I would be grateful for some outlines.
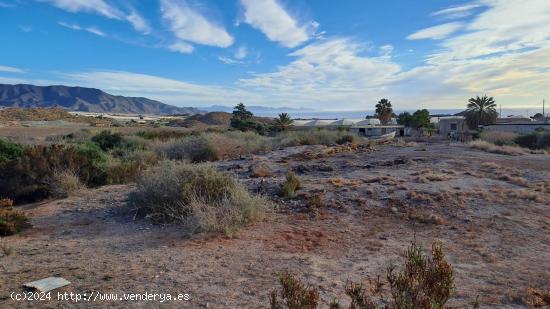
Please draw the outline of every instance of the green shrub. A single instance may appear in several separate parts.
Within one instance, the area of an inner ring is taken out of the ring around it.
[[[296,195],[296,191],[301,188],[301,183],[299,178],[291,171],[290,170],[287,174],[285,181],[282,186],[280,190],[280,195],[286,198],[294,198]]]
[[[89,185],[101,185],[105,183],[104,166],[103,155],[87,143],[69,146],[59,145],[51,145],[47,146],[39,145],[26,148],[22,156],[14,160],[12,164],[6,165],[0,167],[0,174],[4,177],[0,177],[0,196],[6,196],[13,199],[17,202],[33,202],[55,195],[55,184],[56,186],[55,173],[58,171],[75,171],[82,182]]]
[[[406,259],[404,269],[400,272],[396,274],[394,265],[389,267],[388,272],[387,279],[390,285],[394,306],[398,308],[444,308],[445,304],[448,300],[454,287],[453,284],[454,279],[452,266],[446,262],[442,249],[441,244],[435,242],[432,246],[432,257],[427,257],[424,253],[423,247],[413,242],[405,252]]]
[[[541,149],[550,148],[550,130],[546,130],[538,130],[532,133],[516,137],[515,142],[522,147],[533,149]]]
[[[13,160],[21,156],[23,153],[24,148],[21,145],[0,139],[0,165],[1,165],[8,162],[8,161]]]
[[[170,161],[164,161],[159,165],[146,170],[138,181],[136,191],[129,195],[129,205],[135,209],[138,215],[148,216],[154,221],[160,223],[175,223],[180,224],[190,232],[221,232],[230,233],[242,226],[261,219],[269,203],[264,198],[253,196],[241,185],[231,177],[217,171],[211,165],[203,164],[192,164]]]
[[[140,131],[136,133],[136,136],[146,139],[150,140],[154,140],[167,141],[172,139],[176,139],[185,137],[190,135],[193,133],[188,132],[172,130],[149,130],[147,131]]]
[[[123,144],[124,140],[121,134],[119,133],[112,133],[109,131],[102,131],[102,132],[92,137],[91,141],[95,143],[104,151],[106,151],[117,147],[121,147]]]
[[[24,213],[17,211],[13,208],[13,201],[9,199],[0,199],[0,236],[4,237],[12,235],[17,233],[27,228],[31,227],[30,221]]]

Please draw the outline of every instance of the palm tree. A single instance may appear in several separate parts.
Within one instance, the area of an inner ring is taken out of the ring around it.
[[[381,122],[382,123],[384,124],[390,121],[393,113],[393,111],[392,106],[390,101],[384,98],[383,97],[376,105],[376,115]]]
[[[485,95],[482,97],[470,98],[465,115],[468,126],[472,129],[476,129],[480,125],[487,125],[495,123],[497,118],[496,104],[493,97],[488,97]]]
[[[287,113],[281,113],[280,115],[279,113],[279,118],[275,119],[274,123],[274,127],[278,130],[281,131],[286,131],[290,125],[294,122]]]

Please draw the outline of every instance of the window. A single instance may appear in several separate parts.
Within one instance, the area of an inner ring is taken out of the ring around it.
[[[456,131],[458,130],[458,126],[457,123],[451,123],[450,126],[450,130],[452,131]]]

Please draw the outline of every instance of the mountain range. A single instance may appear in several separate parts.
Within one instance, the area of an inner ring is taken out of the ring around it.
[[[156,114],[193,114],[201,112],[197,108],[189,107],[177,107],[153,100],[141,97],[129,97],[112,95],[95,88],[75,87],[71,87],[59,85],[49,86],[39,86],[24,84],[11,85],[7,84],[0,84],[0,107],[40,108],[53,107],[59,107],[71,111],[75,111],[103,113]]]

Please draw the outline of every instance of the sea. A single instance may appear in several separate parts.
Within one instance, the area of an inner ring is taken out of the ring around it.
[[[331,111],[295,110],[289,110],[288,113],[292,119],[345,119],[343,118],[352,119],[363,119],[369,115],[374,115],[374,110],[350,111]],[[502,108],[502,110],[497,110],[499,113],[499,117],[520,116],[528,117],[538,113],[542,113],[542,109],[530,108],[529,109],[523,108]],[[464,111],[464,109],[429,109],[430,115],[434,116],[453,115]],[[282,111],[278,110],[274,111],[263,110],[261,111],[253,111],[256,116],[269,117],[276,117]],[[412,113],[417,110],[394,110],[395,114],[406,112]],[[548,114],[550,110],[546,109],[545,113]]]

